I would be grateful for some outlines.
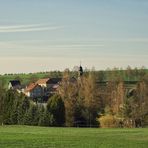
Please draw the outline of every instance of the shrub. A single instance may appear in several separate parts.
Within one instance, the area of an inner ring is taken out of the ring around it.
[[[98,118],[99,124],[100,122],[100,127],[105,128],[110,128],[119,127],[122,125],[119,125],[120,123],[119,119],[112,115],[103,115],[105,116],[100,116],[102,117]]]

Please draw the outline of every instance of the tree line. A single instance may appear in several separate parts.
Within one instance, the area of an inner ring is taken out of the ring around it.
[[[105,81],[106,78],[102,72],[98,72],[94,70],[85,72],[82,77],[78,77],[75,73],[75,77],[68,69],[63,73],[63,77],[59,87],[58,88],[56,94],[49,98],[47,104],[37,103],[33,102],[31,98],[28,98],[22,94],[20,94],[13,90],[6,90],[1,83],[0,88],[0,124],[7,124],[31,125],[42,126],[52,126],[85,127],[143,127],[148,125],[148,76],[145,70],[137,72],[138,81],[133,89],[127,90],[125,82],[119,71],[116,69],[108,71],[109,76],[105,83],[100,83]],[[134,72],[130,68],[127,76],[132,76]]]

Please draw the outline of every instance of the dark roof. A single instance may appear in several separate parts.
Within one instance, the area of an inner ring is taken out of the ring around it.
[[[19,80],[12,80],[8,82],[11,83],[12,86],[22,85],[21,84]]]
[[[46,82],[49,84],[56,84],[61,81],[62,81],[62,78],[51,78]]]

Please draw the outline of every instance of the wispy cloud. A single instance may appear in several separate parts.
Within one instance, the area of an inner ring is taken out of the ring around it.
[[[144,37],[140,38],[130,38],[126,37],[128,38],[100,38],[95,40],[97,41],[110,42],[148,42],[148,38]]]
[[[9,33],[22,32],[26,32],[39,31],[54,30],[60,29],[64,27],[60,26],[52,26],[41,24],[30,24],[28,25],[14,25],[4,26],[0,26],[0,33]]]
[[[38,24],[30,24],[28,25],[7,25],[3,26],[5,25],[1,26],[0,25],[0,29],[5,29],[3,30],[8,29],[17,29],[22,28],[35,27],[39,27],[44,25]]]
[[[0,49],[28,49],[28,48],[31,49],[41,49],[39,50],[48,49],[46,50],[53,49],[70,49],[68,48],[72,49],[91,48],[104,47],[104,45],[100,43],[101,44],[97,43],[84,43],[86,42],[80,43],[78,43],[74,42],[76,43],[66,42],[68,43],[62,42],[64,43],[59,42],[53,43],[55,42],[51,42],[47,40],[48,41],[32,40],[34,41],[29,40],[27,41],[0,41]]]

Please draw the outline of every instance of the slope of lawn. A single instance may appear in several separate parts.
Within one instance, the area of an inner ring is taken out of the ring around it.
[[[129,148],[147,148],[148,146],[148,128],[130,129],[113,129],[81,128],[53,128],[43,127],[23,126],[0,126],[0,148],[24,148],[22,147],[31,148],[48,148],[50,147],[55,148],[53,147],[60,148],[75,148],[73,147],[80,148],[113,148],[117,147],[118,148],[122,147]]]

